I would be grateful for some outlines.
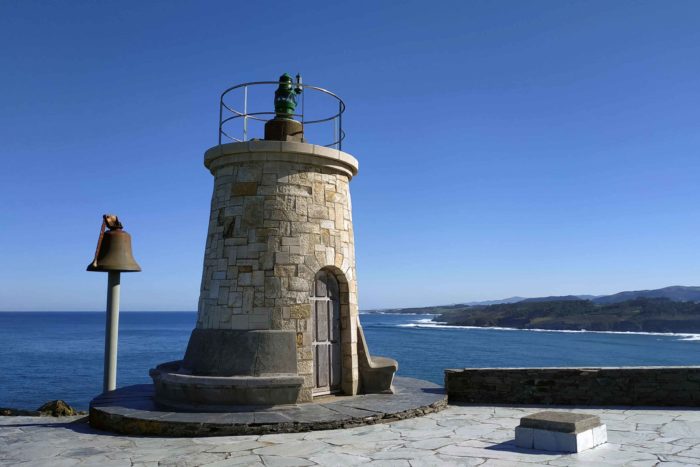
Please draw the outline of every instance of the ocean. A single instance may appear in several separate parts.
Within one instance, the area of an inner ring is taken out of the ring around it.
[[[419,378],[442,384],[444,368],[483,367],[700,365],[700,336],[617,333],[534,331],[482,328],[458,328],[435,325],[429,315],[362,314],[361,319],[371,354],[392,357],[399,361],[399,375]],[[35,409],[48,400],[63,399],[76,408],[86,410],[90,400],[101,392],[103,364],[105,312],[0,312],[0,407]],[[195,312],[122,312],[120,318],[117,386],[149,383],[148,369],[157,364],[182,358],[196,318]]]

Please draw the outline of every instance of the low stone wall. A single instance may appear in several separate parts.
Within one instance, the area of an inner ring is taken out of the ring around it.
[[[670,406],[700,406],[700,366],[680,367],[535,368],[511,368],[445,369],[445,386],[449,403],[458,402],[485,404],[579,405]]]

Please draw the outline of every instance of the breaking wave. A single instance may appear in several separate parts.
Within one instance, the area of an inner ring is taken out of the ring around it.
[[[630,335],[645,335],[671,337],[676,337],[683,341],[700,341],[700,334],[684,333],[638,332],[640,331],[612,331],[576,330],[530,329],[524,329],[508,327],[490,327],[449,325],[444,322],[440,322],[434,321],[430,318],[423,318],[407,323],[397,324],[398,327],[414,328],[453,329],[486,330],[515,331],[543,332],[562,333],[588,333],[607,334]]]

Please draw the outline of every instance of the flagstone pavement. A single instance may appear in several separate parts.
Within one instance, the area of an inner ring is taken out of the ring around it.
[[[313,465],[334,466],[355,465],[378,466],[511,466],[518,465],[663,466],[700,465],[700,410],[685,409],[619,408],[575,408],[576,412],[597,414],[607,426],[609,441],[606,445],[577,454],[557,454],[516,448],[513,443],[514,429],[523,415],[538,412],[540,408],[451,405],[443,411],[418,418],[347,429],[270,435],[191,438],[138,437],[111,434],[93,429],[79,417],[65,418],[37,417],[0,417],[0,465],[55,466],[212,466],[302,466]]]

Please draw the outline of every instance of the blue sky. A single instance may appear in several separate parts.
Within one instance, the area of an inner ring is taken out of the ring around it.
[[[0,162],[0,310],[103,310],[106,275],[84,272],[94,250],[102,212],[117,212],[134,238],[134,252],[144,271],[122,278],[122,307],[126,310],[196,310],[213,178],[202,165],[203,151],[216,144],[219,92],[239,82],[276,79],[282,72],[302,73],[306,82],[331,89],[347,101],[345,150],[360,159],[360,173],[352,182],[360,308],[430,305],[507,297],[584,293],[600,294],[673,285],[700,285],[700,131],[700,3],[692,1],[554,1],[356,2],[223,2],[209,1],[91,2],[1,2]]]

